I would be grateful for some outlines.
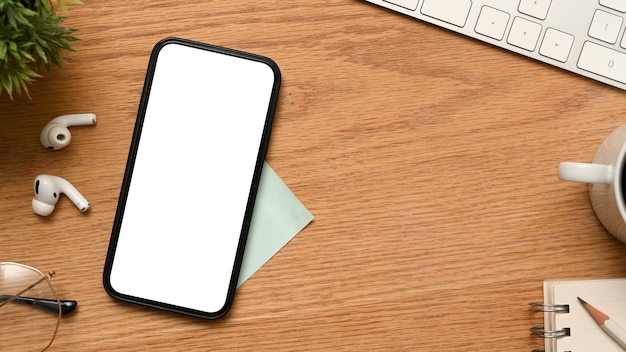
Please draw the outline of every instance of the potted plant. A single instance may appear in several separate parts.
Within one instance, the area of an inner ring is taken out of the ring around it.
[[[79,39],[72,35],[77,30],[61,26],[66,17],[57,14],[58,10],[67,14],[66,4],[78,4],[80,0],[0,0],[0,96],[5,91],[12,99],[14,91],[19,94],[23,91],[28,95],[28,87],[36,78],[41,77],[40,72],[44,69],[49,73],[53,65],[60,67],[64,62],[60,52],[65,50],[72,51],[71,43]]]

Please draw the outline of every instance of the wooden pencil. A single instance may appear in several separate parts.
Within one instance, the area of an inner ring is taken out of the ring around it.
[[[618,343],[622,348],[626,349],[626,330],[619,325],[606,314],[602,312],[585,301],[578,296],[578,299],[582,304],[585,309],[602,329]]]

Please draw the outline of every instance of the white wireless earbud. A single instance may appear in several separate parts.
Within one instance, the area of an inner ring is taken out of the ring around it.
[[[64,193],[76,206],[82,213],[89,209],[89,203],[72,184],[63,178],[56,176],[43,174],[36,177],[34,184],[34,191],[35,195],[32,201],[32,207],[34,212],[39,215],[44,216],[50,215],[55,208],[55,206],[59,199],[61,193]]]
[[[68,127],[72,126],[93,125],[96,123],[96,115],[92,113],[88,113],[86,114],[72,114],[59,116],[53,119],[47,124],[45,126],[41,132],[40,137],[41,144],[46,148],[54,150],[63,148],[69,144],[71,140],[71,136]]]

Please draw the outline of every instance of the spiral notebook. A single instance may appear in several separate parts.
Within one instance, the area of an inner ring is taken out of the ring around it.
[[[538,303],[531,303],[533,310],[543,312],[544,316],[544,325],[531,328],[531,335],[542,337],[545,341],[544,346],[546,352],[624,352],[623,348],[610,337],[592,318],[579,301],[578,296],[589,302],[597,308],[607,314],[621,325],[626,327],[626,278],[619,278],[615,279],[597,279],[547,280],[543,282],[544,302]],[[532,352],[544,351],[544,349],[537,349]]]

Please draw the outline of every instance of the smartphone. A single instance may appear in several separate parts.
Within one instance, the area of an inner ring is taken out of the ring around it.
[[[280,70],[270,58],[178,38],[168,38],[158,42],[151,53],[112,230],[103,276],[105,290],[116,299],[208,319],[216,319],[225,315],[232,305],[258,186],[267,149],[280,85]]]

